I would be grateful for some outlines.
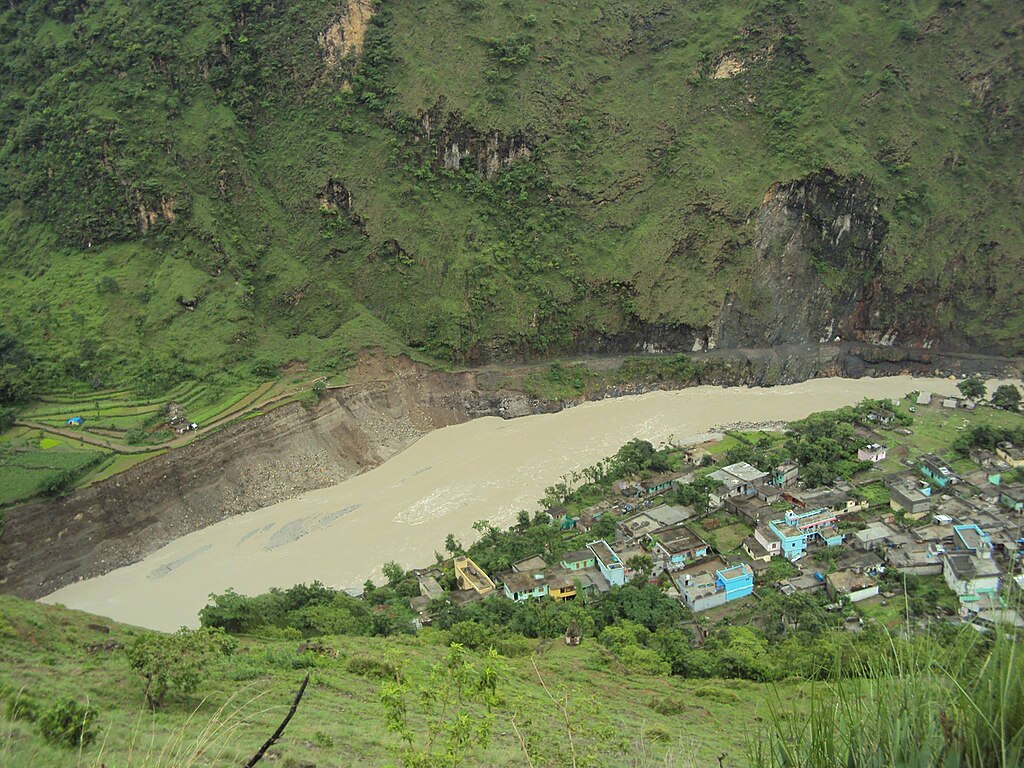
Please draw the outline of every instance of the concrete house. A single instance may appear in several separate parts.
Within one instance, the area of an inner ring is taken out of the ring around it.
[[[757,526],[754,533],[754,539],[763,549],[768,555],[769,561],[772,556],[782,556],[781,541],[767,524]]]
[[[583,549],[570,552],[564,554],[561,559],[561,565],[565,570],[574,571],[596,567],[596,559],[594,553],[588,549]]]
[[[877,546],[885,543],[895,532],[884,523],[880,522],[871,522],[864,529],[853,534],[852,541],[852,546],[861,550],[869,550]]]
[[[1011,485],[1002,486],[999,491],[998,501],[1000,505],[1013,511],[1020,512],[1024,511],[1024,485],[1015,484]]]
[[[616,528],[618,534],[624,541],[633,541],[650,534],[659,529],[679,524],[695,516],[696,512],[688,507],[677,505],[661,505],[652,509],[639,512],[618,522]]]
[[[953,525],[953,546],[955,551],[965,551],[985,559],[991,559],[993,547],[990,537],[976,524]]]
[[[781,544],[781,554],[793,562],[802,557],[811,541],[818,540],[828,546],[836,546],[842,543],[844,537],[835,527],[837,515],[829,509],[819,509],[798,514],[793,511],[787,512],[785,518],[769,522],[768,528]]]
[[[885,446],[878,444],[871,444],[861,447],[858,451],[858,461],[868,461],[873,463],[877,463],[884,460],[887,455],[887,450]]]
[[[771,474],[770,483],[780,488],[784,488],[795,482],[798,478],[799,474],[799,467],[796,463],[790,462],[785,462],[775,467]]]
[[[918,460],[918,467],[921,473],[933,483],[941,488],[956,484],[961,480],[946,462],[934,454],[924,454]]]
[[[711,503],[715,506],[721,505],[724,499],[734,496],[745,495],[749,496],[755,494],[755,484],[764,479],[769,475],[746,462],[738,462],[713,472],[708,477],[720,483],[721,487],[711,494]]]
[[[625,566],[605,540],[599,540],[586,545],[594,553],[598,569],[611,586],[621,586],[625,584]]]
[[[546,561],[541,556],[531,556],[513,563],[511,567],[513,572],[526,572],[530,573],[540,571],[547,567]]]
[[[709,548],[708,544],[689,528],[683,524],[672,527],[661,529],[650,535],[655,555],[661,558],[666,568],[670,568],[706,556]]]
[[[496,590],[495,584],[479,566],[467,556],[455,557],[454,564],[455,576],[457,584],[460,590],[472,590],[482,597]]]
[[[667,473],[657,475],[641,482],[640,484],[642,491],[645,495],[654,495],[668,491],[673,489],[679,477],[679,473]]]
[[[896,414],[891,411],[886,409],[879,408],[870,410],[866,415],[866,419],[871,423],[884,426],[888,426],[894,423],[896,419]]]
[[[694,612],[704,611],[751,594],[753,590],[753,571],[747,563],[729,567],[719,557],[709,562],[697,564],[673,576],[683,602]]]
[[[857,602],[878,595],[879,589],[877,581],[871,576],[865,573],[858,573],[851,570],[843,570],[828,574],[826,578],[826,590],[833,599],[845,596],[852,602]]]
[[[980,558],[968,552],[947,552],[942,555],[943,563],[943,575],[950,588],[959,598],[963,608],[969,611],[984,599],[997,597],[1000,581],[1000,570],[994,561],[988,558]]]
[[[931,505],[931,488],[926,484],[914,484],[904,481],[892,483],[888,486],[890,493],[890,507],[895,511],[902,511],[912,519],[918,519],[929,512]]]
[[[761,562],[767,564],[770,560],[772,555],[760,542],[755,536],[748,536],[743,541],[741,545],[742,551],[755,562]]]
[[[548,585],[546,575],[541,572],[515,572],[504,578],[503,589],[506,598],[519,602],[523,602],[532,598],[548,596]]]
[[[771,508],[759,495],[755,496],[737,496],[726,499],[723,505],[726,510],[742,517],[755,526],[769,517],[777,515],[777,511]]]
[[[1024,450],[1010,442],[1000,442],[996,448],[996,455],[1010,466],[1015,468],[1020,467],[1024,467]]]

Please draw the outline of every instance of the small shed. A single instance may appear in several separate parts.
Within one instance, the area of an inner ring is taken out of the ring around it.
[[[579,625],[575,620],[571,620],[565,632],[565,641],[568,646],[578,646],[582,639],[582,631]]]

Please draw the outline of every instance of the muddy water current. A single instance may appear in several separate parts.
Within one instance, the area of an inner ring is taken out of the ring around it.
[[[210,595],[231,587],[248,594],[315,580],[340,588],[359,587],[367,577],[378,577],[383,562],[394,560],[407,567],[429,565],[450,531],[465,544],[473,539],[472,523],[485,518],[502,527],[512,523],[519,509],[535,510],[544,490],[568,472],[592,465],[635,436],[655,443],[699,441],[722,425],[785,421],[860,401],[866,397],[899,397],[912,390],[954,394],[954,381],[892,377],[873,379],[818,379],[794,385],[769,388],[702,387],[592,402],[557,413],[508,420],[484,418],[434,431],[379,467],[344,482],[226,520],[176,540],[133,565],[64,588],[42,599],[150,628],[168,630],[197,624],[197,613]]]

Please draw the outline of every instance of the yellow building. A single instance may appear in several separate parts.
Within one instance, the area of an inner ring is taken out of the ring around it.
[[[481,596],[489,594],[495,590],[495,585],[485,572],[481,569],[469,557],[461,556],[454,559],[455,578],[459,589],[476,591]]]
[[[1024,467],[1024,450],[1008,442],[1002,442],[996,448],[996,453],[998,457],[1014,468]]]

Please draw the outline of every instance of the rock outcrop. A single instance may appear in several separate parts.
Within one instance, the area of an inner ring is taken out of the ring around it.
[[[888,227],[869,182],[862,177],[843,177],[827,169],[792,182],[771,185],[754,216],[754,271],[758,282],[729,295],[713,335],[717,346],[759,347],[796,343],[823,343],[839,339],[856,339],[871,326],[871,303],[877,298],[881,249]]]
[[[430,147],[433,167],[456,171],[466,166],[490,180],[500,170],[516,161],[530,158],[533,150],[525,133],[517,132],[511,134],[479,129],[466,122],[457,112],[447,111],[445,100],[440,100],[435,106],[419,115],[419,132],[412,141]]]

